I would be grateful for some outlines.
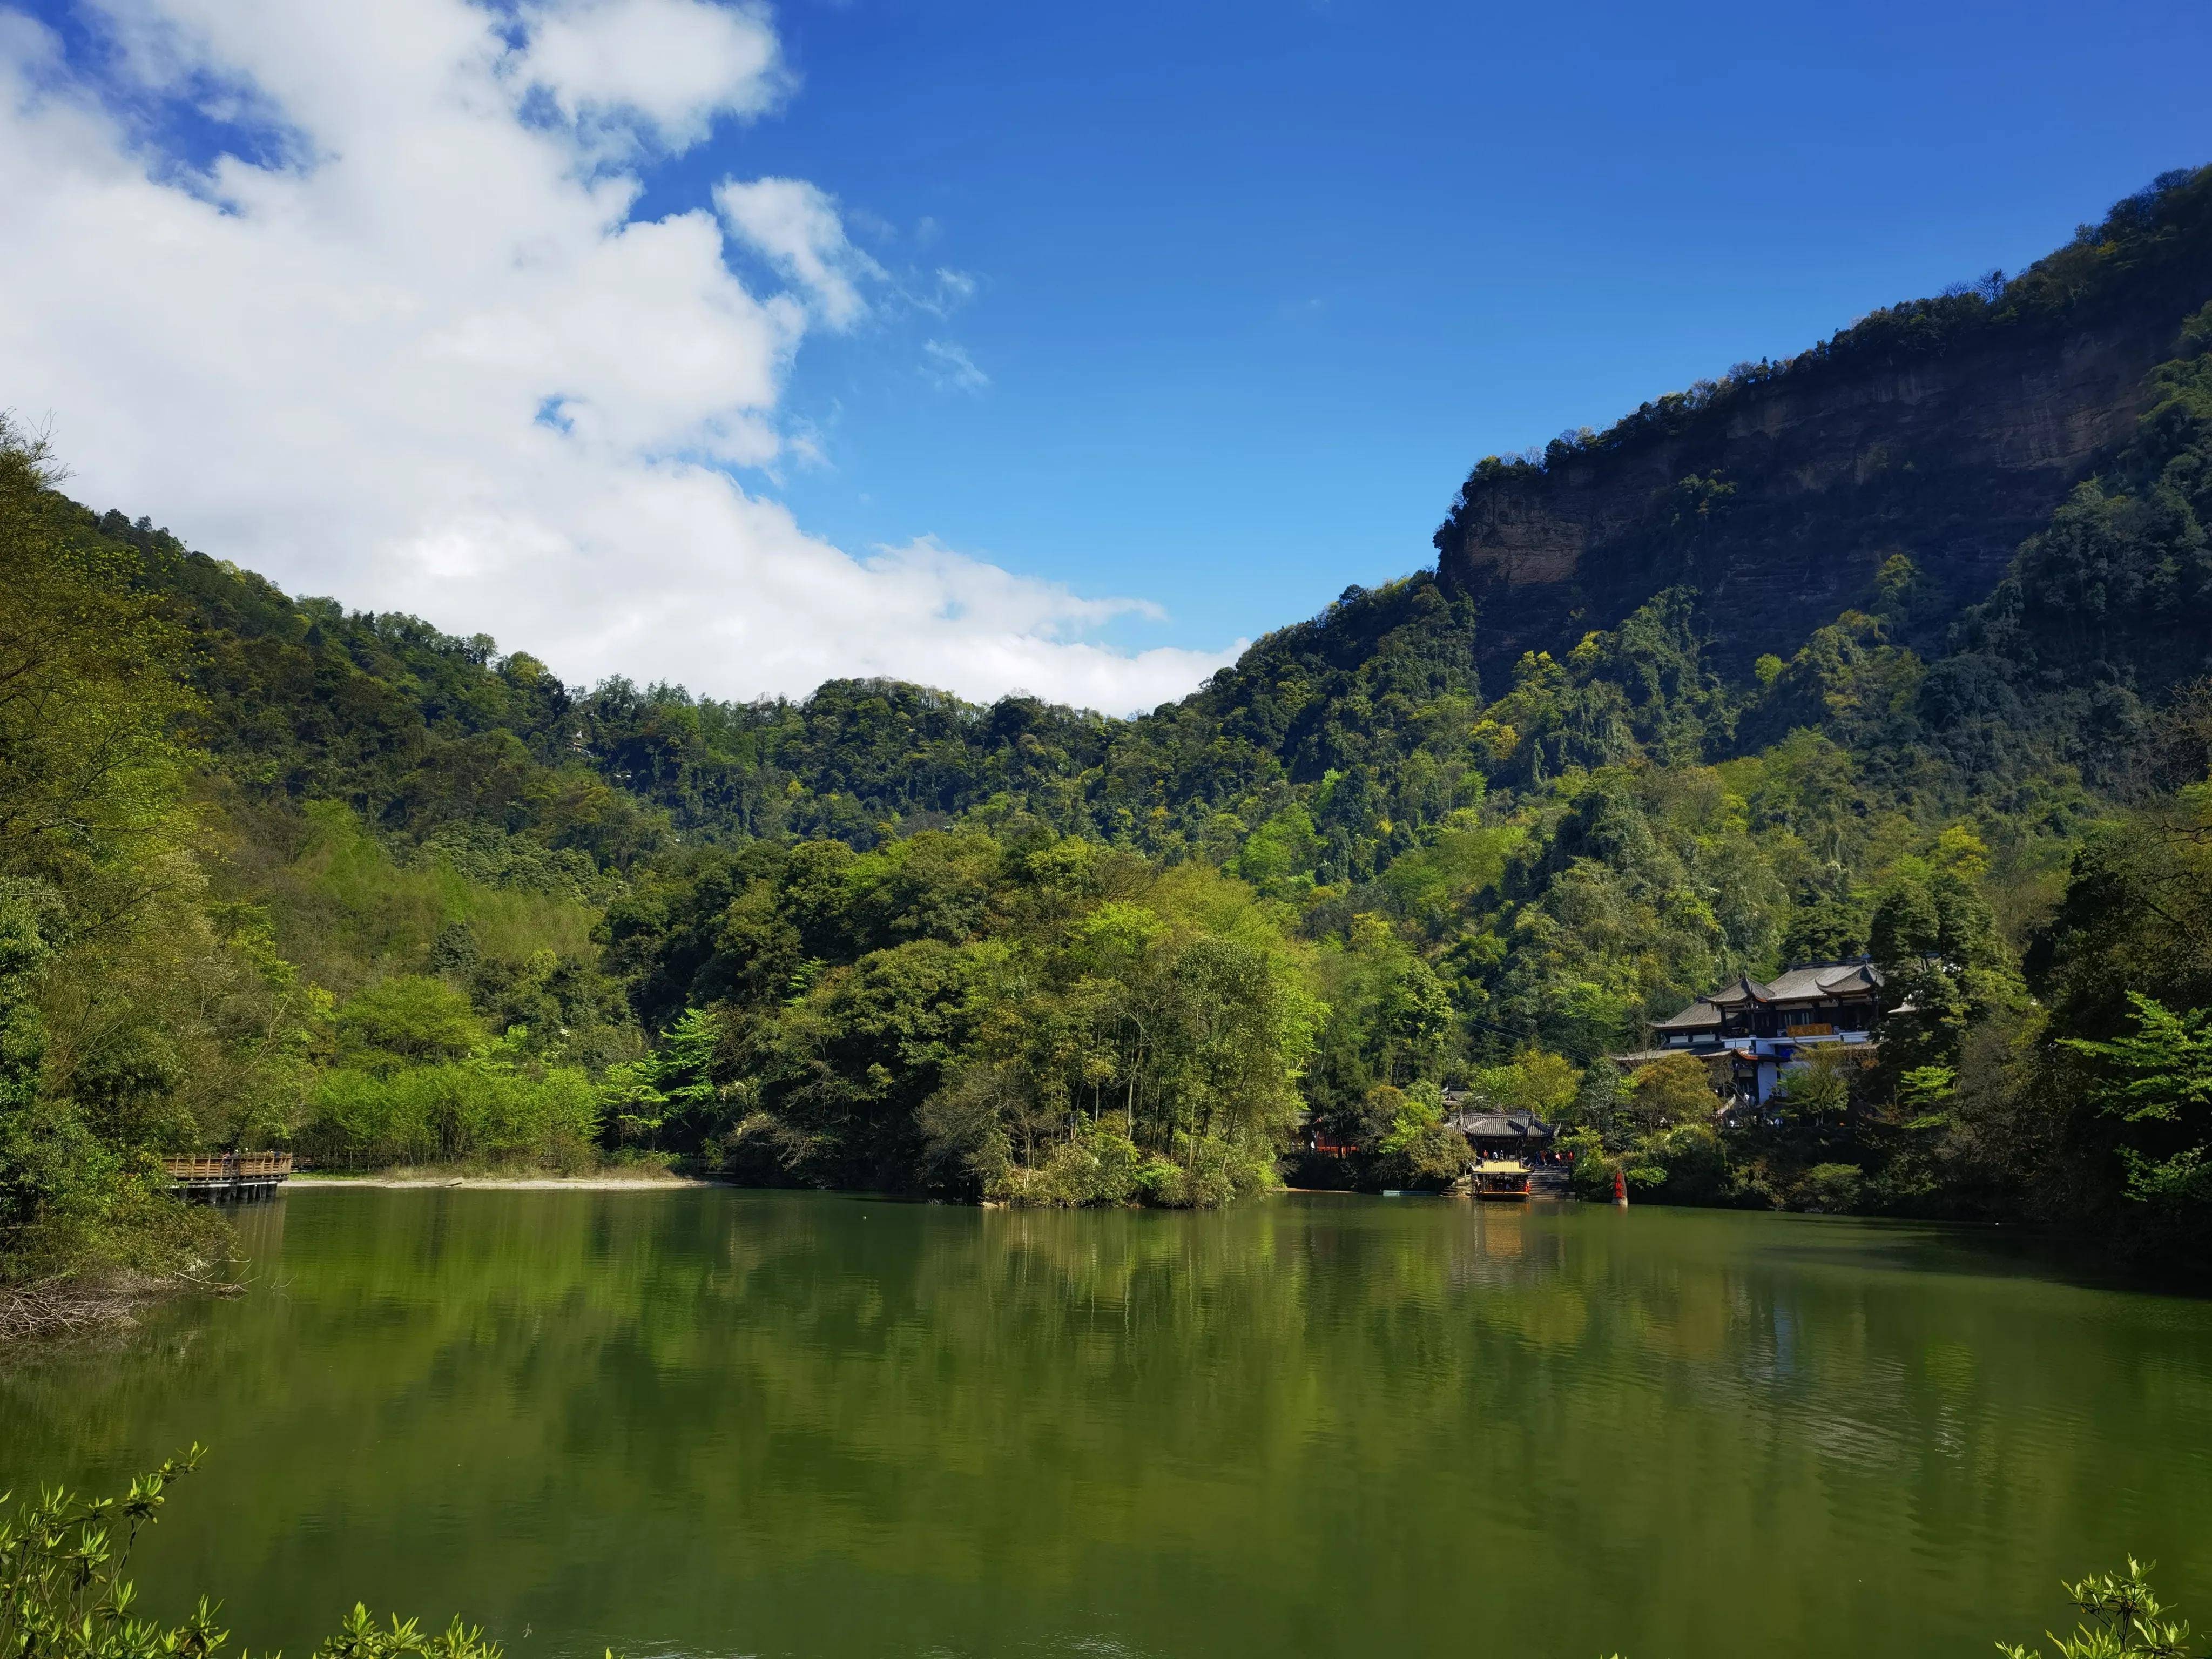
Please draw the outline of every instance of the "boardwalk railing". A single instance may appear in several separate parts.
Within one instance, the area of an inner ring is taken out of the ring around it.
[[[173,1188],[189,1195],[216,1199],[268,1197],[293,1171],[293,1155],[289,1152],[240,1152],[167,1158],[162,1160]]]

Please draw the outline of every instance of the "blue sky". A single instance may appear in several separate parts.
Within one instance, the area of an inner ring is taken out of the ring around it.
[[[1415,568],[1454,488],[1473,460],[1616,415],[1739,360],[1796,351],[1875,307],[2035,258],[2163,168],[2212,161],[2212,9],[2199,4],[1498,7],[1426,3],[1030,6],[860,1],[785,7],[779,21],[804,88],[782,114],[733,137],[750,169],[805,175],[896,234],[853,232],[893,269],[949,266],[976,278],[976,297],[956,314],[807,345],[789,406],[822,428],[830,467],[788,473],[784,493],[803,520],[849,547],[933,532],[949,544],[1097,591],[1139,592],[1167,606],[1169,623],[1126,623],[1129,636],[1201,645],[1308,615],[1344,587]],[[966,394],[933,387],[915,364],[917,332],[960,343],[991,383]]]
[[[1248,639],[1431,560],[1429,536],[1471,464],[1620,414],[1738,362],[1797,351],[1873,308],[2032,260],[2162,170],[2212,161],[2212,5],[2183,3],[1491,7],[1399,0],[1133,0],[1115,8],[951,0],[0,0],[0,405],[52,426],[85,499],[141,513],[286,585],[529,648],[571,679],[669,678],[721,696],[801,693],[829,675],[885,673],[985,696],[1016,688],[1119,713],[1187,691]]]

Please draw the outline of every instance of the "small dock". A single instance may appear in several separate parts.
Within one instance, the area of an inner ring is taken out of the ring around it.
[[[173,1189],[194,1200],[213,1202],[258,1202],[270,1199],[293,1170],[293,1155],[288,1152],[253,1152],[167,1158],[163,1160]]]

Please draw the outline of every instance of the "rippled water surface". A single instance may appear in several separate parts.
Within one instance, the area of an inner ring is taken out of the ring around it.
[[[303,1653],[355,1598],[442,1620],[461,1610],[525,1659],[575,1655],[1969,1655],[2056,1623],[2058,1575],[2148,1554],[2183,1610],[2212,1624],[2212,1304],[2066,1283],[1978,1238],[1874,1223],[1693,1212],[1292,1196],[1225,1215],[988,1213],[824,1195],[741,1193],[307,1190],[246,1218],[258,1280],[244,1299],[168,1310],[130,1347],[0,1364],[0,1484],[114,1480],[196,1437],[213,1450],[141,1553],[141,1594],[169,1612],[200,1587],[222,1596],[237,1640]]]

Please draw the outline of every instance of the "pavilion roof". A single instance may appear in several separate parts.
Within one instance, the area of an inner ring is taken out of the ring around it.
[[[1460,1114],[1451,1118],[1449,1126],[1471,1137],[1527,1140],[1548,1140],[1553,1136],[1553,1128],[1526,1110],[1500,1114]]]
[[[1720,1006],[1729,1007],[1770,1001],[1772,996],[1766,987],[1746,976],[1741,976],[1733,983],[1709,994],[1705,1000]]]
[[[1820,999],[1878,989],[1883,982],[1880,969],[1867,963],[1819,963],[1790,969],[1766,986],[1768,1000],[1776,1001]]]
[[[1873,993],[1885,983],[1881,969],[1867,960],[1843,963],[1821,963],[1790,967],[1771,982],[1761,983],[1742,975],[1731,983],[1699,998],[1672,1017],[1650,1023],[1655,1031],[1701,1030],[1719,1024],[1723,1011],[1786,1001],[1806,1001]]]
[[[1685,1057],[1706,1061],[1732,1057],[1735,1051],[1724,1046],[1714,1045],[1653,1048],[1607,1055],[1608,1060],[1626,1070],[1634,1070],[1644,1065],[1663,1060]]]

